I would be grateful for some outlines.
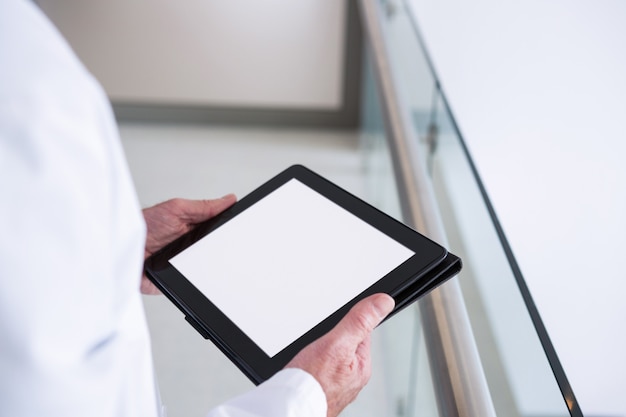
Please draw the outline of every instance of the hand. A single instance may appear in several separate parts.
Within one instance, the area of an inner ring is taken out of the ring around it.
[[[143,210],[143,214],[147,227],[147,233],[144,259],[193,228],[194,226],[215,216],[236,202],[236,197],[231,194],[219,199],[209,200],[196,200],[172,199],[149,208]],[[141,282],[141,293],[146,294],[157,294],[161,293],[147,278],[144,273]]]
[[[361,390],[367,383],[371,374],[370,341],[370,335],[374,328],[392,311],[395,304],[393,299],[385,294],[375,294],[357,303],[339,323],[327,334],[305,348],[288,363],[286,367],[293,367],[303,369],[315,377],[322,387],[326,395],[328,407],[328,417],[336,417],[347,405],[353,401]]]

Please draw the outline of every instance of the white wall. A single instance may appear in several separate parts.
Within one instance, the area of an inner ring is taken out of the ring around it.
[[[626,404],[623,399],[626,382],[626,302],[626,273],[622,264],[626,247],[626,72],[626,3],[617,0],[577,1],[556,0],[552,1],[530,0],[522,2],[439,0],[411,0],[412,9],[418,21],[449,101],[500,218],[546,326],[585,415],[626,416]]]
[[[183,2],[164,0],[38,0],[39,4],[66,36],[81,58],[104,86],[111,98],[118,102],[152,102],[174,104],[196,104],[218,106],[319,109],[332,110],[341,107],[341,99],[347,2],[343,0],[265,0],[261,2],[245,2],[241,0],[188,0]]]

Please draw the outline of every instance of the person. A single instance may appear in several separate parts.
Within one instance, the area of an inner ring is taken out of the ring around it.
[[[0,187],[3,197],[0,210],[0,416],[94,417],[103,416],[163,416],[154,376],[149,338],[140,293],[155,293],[155,288],[140,274],[144,258],[195,225],[228,208],[235,200],[234,196],[202,201],[174,199],[141,211],[139,207],[108,100],[96,80],[84,68],[60,34],[33,3],[27,0],[3,0],[0,4]],[[258,416],[336,416],[357,395],[370,376],[370,333],[393,308],[393,301],[388,295],[378,294],[359,302],[333,330],[301,351],[285,368],[260,386],[208,412],[213,417]]]

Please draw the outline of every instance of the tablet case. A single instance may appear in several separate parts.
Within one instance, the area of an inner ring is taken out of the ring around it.
[[[425,277],[417,280],[407,288],[394,298],[396,304],[394,309],[385,320],[390,318],[446,281],[459,273],[462,267],[462,262],[460,258],[449,252],[446,256],[437,266],[427,273]]]
[[[459,273],[462,267],[462,262],[460,258],[447,251],[446,256],[441,259],[435,266],[422,275],[415,277],[415,281],[393,297],[396,304],[393,310],[384,321],[389,319],[452,277]],[[244,360],[227,347],[225,342],[196,318],[194,313],[186,306],[184,302],[165,288],[157,276],[153,275],[149,267],[145,267],[145,272],[148,277],[184,314],[187,322],[206,339],[211,340],[254,384],[259,384],[270,376],[262,376],[257,372]],[[188,235],[194,235],[192,230]],[[149,260],[145,263],[149,265]]]

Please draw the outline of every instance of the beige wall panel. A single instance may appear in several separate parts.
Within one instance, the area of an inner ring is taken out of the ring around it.
[[[268,0],[247,2],[239,0],[198,0],[178,1],[156,0],[39,0],[39,4],[63,32],[81,58],[104,86],[113,101],[124,102],[210,105],[208,106],[316,109],[332,110],[340,107],[342,85],[346,14],[346,0]]]

